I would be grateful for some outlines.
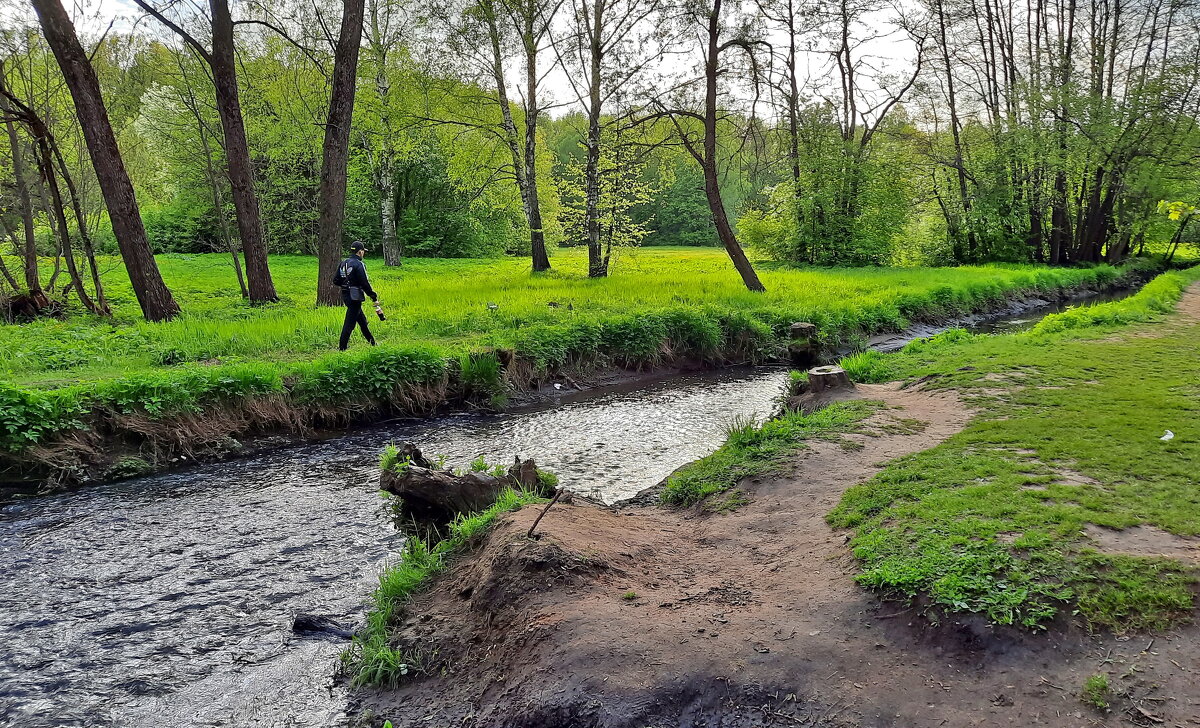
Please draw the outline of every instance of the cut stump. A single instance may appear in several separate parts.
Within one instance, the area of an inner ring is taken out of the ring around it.
[[[853,389],[854,386],[847,374],[841,367],[833,365],[814,367],[808,371],[808,391],[817,394],[836,389]]]

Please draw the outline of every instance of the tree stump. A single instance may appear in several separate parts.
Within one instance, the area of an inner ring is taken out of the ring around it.
[[[843,389],[854,389],[853,384],[844,370],[840,367],[833,365],[814,367],[808,371],[808,391],[814,394],[821,394],[832,390]]]
[[[816,343],[817,329],[814,324],[805,322],[795,322],[790,325],[789,330],[790,341],[788,345],[789,358],[792,366],[796,368],[805,368],[816,362],[817,347]]]

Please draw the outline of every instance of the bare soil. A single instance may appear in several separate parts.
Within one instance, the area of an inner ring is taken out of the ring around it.
[[[729,512],[669,511],[654,507],[608,508],[579,501],[550,509],[533,540],[524,537],[540,506],[508,515],[477,549],[451,568],[431,591],[412,604],[397,632],[400,643],[419,655],[428,674],[409,679],[397,689],[359,693],[357,707],[368,725],[389,718],[395,726],[484,726],[564,728],[678,726],[1050,726],[1139,725],[1200,726],[1198,629],[1190,627],[1165,636],[1090,636],[1065,619],[1046,635],[989,627],[981,620],[959,618],[936,624],[903,603],[886,603],[857,585],[846,533],[833,531],[823,520],[845,489],[870,477],[888,460],[933,446],[963,428],[971,413],[952,396],[860,385],[859,394],[891,405],[867,422],[871,433],[846,436],[857,445],[821,441],[797,457],[793,474],[741,483],[746,503]],[[1108,713],[1087,706],[1078,699],[1084,682],[1092,674],[1107,673],[1116,694]]]

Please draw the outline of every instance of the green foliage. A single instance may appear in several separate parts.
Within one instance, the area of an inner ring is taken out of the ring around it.
[[[0,420],[8,422],[3,447],[17,450],[63,431],[84,427],[91,415],[109,412],[163,418],[271,396],[306,409],[322,408],[358,412],[394,406],[412,409],[415,390],[447,391],[498,406],[506,392],[497,350],[507,350],[542,373],[566,366],[653,366],[663,361],[758,362],[782,356],[789,323],[802,319],[817,324],[821,340],[830,346],[865,332],[901,327],[914,317],[981,309],[1015,290],[1054,290],[1068,285],[1097,284],[1116,275],[1110,267],[1059,271],[1022,266],[942,269],[764,270],[767,295],[747,294],[722,251],[642,249],[625,253],[618,276],[607,280],[587,280],[584,251],[562,251],[551,275],[531,276],[519,261],[412,260],[401,270],[372,266],[373,281],[388,308],[389,320],[374,327],[380,346],[332,353],[343,310],[311,307],[312,259],[277,256],[271,261],[282,302],[254,308],[246,307],[223,255],[168,255],[158,257],[165,276],[188,313],[174,321],[156,324],[141,322],[136,301],[119,267],[108,274],[108,291],[117,315],[112,322],[81,315],[0,328],[0,373],[8,382]]]
[[[1200,534],[1200,510],[1195,507],[1189,464],[1196,458],[1197,440],[1184,436],[1165,443],[1158,439],[1164,430],[1195,419],[1200,410],[1189,383],[1200,379],[1200,362],[1182,353],[1200,346],[1200,330],[1160,323],[1156,337],[1112,339],[1112,322],[1147,319],[1200,274],[1195,270],[1165,274],[1132,298],[1063,314],[1091,327],[1046,327],[1008,336],[972,336],[956,333],[922,342],[886,359],[890,377],[925,380],[925,387],[956,388],[982,411],[964,432],[933,449],[895,461],[870,481],[850,489],[827,518],[834,527],[856,529],[851,545],[861,564],[860,583],[902,597],[922,596],[939,609],[982,613],[996,623],[1042,627],[1069,603],[1089,626],[1116,629],[1163,628],[1186,616],[1193,604],[1192,571],[1175,561],[1100,554],[1084,549],[1080,537],[1089,523],[1120,530],[1144,523],[1184,537]]]
[[[1084,684],[1080,698],[1082,702],[1102,711],[1109,708],[1111,696],[1111,691],[1107,676],[1103,674],[1096,674],[1088,677]]]
[[[83,428],[84,405],[70,393],[59,391],[26,390],[0,380],[0,449],[16,452],[41,441],[48,436],[66,430]]]
[[[877,351],[867,350],[842,358],[838,364],[845,370],[852,381],[864,383],[879,383],[889,381],[894,378],[887,356]]]
[[[389,628],[407,601],[416,593],[427,586],[431,579],[445,568],[450,560],[467,548],[492,526],[498,516],[542,500],[539,496],[506,488],[491,507],[479,513],[467,515],[461,514],[449,525],[447,538],[431,548],[420,538],[410,537],[398,562],[385,568],[380,576],[380,583],[373,595],[374,607],[368,614],[366,626],[354,637],[351,647],[343,653],[342,660],[355,685],[393,686],[404,676],[422,671],[422,655],[393,646],[389,640]]]
[[[805,440],[853,430],[855,424],[871,415],[879,405],[866,401],[838,402],[810,415],[792,412],[759,425],[751,418],[738,418],[728,424],[726,430],[727,440],[717,451],[686,466],[670,476],[662,495],[663,502],[671,505],[684,506],[696,504],[715,494],[729,490],[745,478],[777,471],[785,465],[788,457],[803,446]]]

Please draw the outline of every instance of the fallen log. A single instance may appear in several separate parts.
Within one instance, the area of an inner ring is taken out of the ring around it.
[[[477,513],[491,506],[502,491],[509,487],[527,490],[540,490],[540,481],[534,460],[515,458],[512,466],[502,475],[484,471],[458,474],[449,469],[436,469],[411,442],[401,448],[401,456],[398,465],[381,473],[380,489],[397,497],[400,501],[400,515],[403,520],[424,524],[444,525],[449,523],[459,514]]]

